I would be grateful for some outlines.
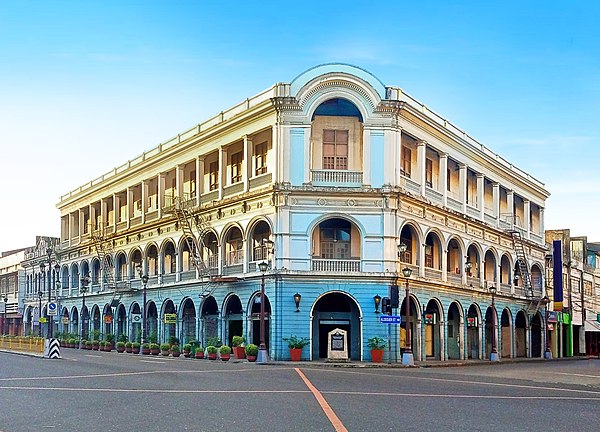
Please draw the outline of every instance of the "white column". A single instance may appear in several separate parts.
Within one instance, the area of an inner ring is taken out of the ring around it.
[[[417,144],[417,160],[418,178],[420,182],[420,192],[422,196],[425,196],[426,186],[426,141],[419,140]]]
[[[439,177],[440,181],[439,183],[441,190],[438,192],[441,192],[443,196],[443,206],[447,206],[448,188],[448,177],[447,172],[448,154],[445,153],[440,155],[440,160]]]
[[[131,187],[127,187],[126,190],[126,197],[127,219],[127,228],[129,228],[131,223],[131,217],[133,213],[133,191]]]
[[[460,163],[459,166],[459,199],[462,205],[462,212],[466,214],[466,205],[467,205],[466,201],[467,193],[466,195],[467,181],[467,165]]]
[[[142,214],[141,218],[143,224],[146,220],[147,207],[148,195],[148,184],[147,180],[142,180],[141,185],[141,208]]]
[[[493,197],[493,205],[494,215],[496,218],[496,224],[497,228],[499,226],[500,216],[500,196],[499,183],[496,182],[492,185],[493,189],[492,193]]]
[[[177,164],[175,168],[175,190],[173,200],[173,205],[175,202],[175,198],[186,198],[188,197],[183,197],[182,191],[183,185],[183,176],[184,170],[181,164]]]
[[[200,206],[201,202],[200,198],[204,190],[204,158],[200,156],[196,158],[196,207]]]
[[[541,207],[539,209],[539,223],[540,227],[539,232],[540,235],[544,236],[545,231],[544,214],[544,209],[545,208]]]
[[[117,229],[117,226],[120,220],[120,199],[118,195],[118,194],[113,193],[113,214],[114,218],[113,229],[113,233],[116,233]]]
[[[441,258],[442,262],[441,260],[442,267],[441,265],[442,275],[442,280],[443,282],[447,282],[448,271],[447,264],[448,255],[448,251],[442,248],[440,260]]]
[[[526,238],[530,239],[530,227],[531,209],[531,205],[530,200],[526,199],[524,199],[524,212],[523,216],[524,220],[523,227],[526,233]]]
[[[253,155],[253,141],[248,135],[244,135],[243,154],[243,172],[242,176],[244,185],[244,191],[248,191],[250,186],[249,180],[253,175],[252,163]]]
[[[283,144],[283,140],[281,138],[282,129],[278,123],[273,126],[272,132],[271,145],[272,146],[267,148],[267,171],[272,173],[272,182],[274,183],[279,182],[279,171],[278,156],[281,150],[280,148]]]
[[[480,220],[484,220],[484,207],[485,209],[484,200],[484,175],[478,172],[477,177],[477,197],[479,213]]]
[[[100,210],[101,222],[99,227],[98,228],[103,235],[108,224],[107,205],[106,201],[103,197],[100,201]]]
[[[221,146],[219,149],[219,161],[218,165],[219,173],[218,171],[219,181],[218,196],[218,200],[222,200],[223,196],[223,191],[225,183],[227,170],[226,161],[227,163],[227,153],[225,149]]]
[[[164,195],[165,193],[165,173],[159,173],[157,177],[157,189],[158,197],[157,195],[158,215],[159,220],[163,214],[163,210],[165,199]]]
[[[514,214],[515,214],[514,209],[514,192],[511,190],[507,190],[507,207],[509,215],[509,217],[508,221],[511,225],[515,225],[515,221]]]

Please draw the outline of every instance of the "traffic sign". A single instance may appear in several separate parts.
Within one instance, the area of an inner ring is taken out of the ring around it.
[[[56,316],[58,311],[57,304],[54,302],[50,302],[49,301],[47,311],[48,309],[48,315],[51,316]]]
[[[380,323],[387,324],[401,324],[401,316],[387,315],[380,315],[379,320]]]
[[[46,317],[39,317],[38,322],[41,323],[46,323],[47,321]]]

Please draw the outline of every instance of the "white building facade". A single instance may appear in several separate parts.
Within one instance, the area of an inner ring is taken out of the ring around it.
[[[387,86],[364,69],[342,64],[326,64],[307,70],[289,83],[281,83],[196,126],[61,197],[61,236],[58,251],[62,331],[80,334],[82,311],[90,318],[86,331],[125,334],[131,339],[140,339],[141,325],[135,319],[143,308],[141,275],[148,275],[146,312],[148,334],[161,341],[175,335],[184,341],[218,337],[228,343],[233,335],[243,334],[248,341],[258,342],[260,288],[264,278],[256,264],[267,259],[271,265],[264,275],[268,350],[273,359],[289,359],[285,338],[293,334],[311,339],[302,357],[312,361],[327,356],[327,333],[337,327],[347,331],[350,360],[370,360],[367,338],[387,335],[387,324],[380,324],[381,306],[376,300],[389,295],[391,285],[405,287],[404,267],[413,270],[409,280],[412,348],[416,361],[488,358],[494,345],[502,357],[543,356],[544,320],[541,300],[544,295],[544,206],[548,194],[542,183],[496,154],[398,88]],[[405,345],[405,324],[392,327],[391,360],[398,360]],[[91,277],[84,310],[81,292],[83,274]],[[392,310],[406,322],[406,297]],[[165,322],[165,314],[177,317],[176,322]]]

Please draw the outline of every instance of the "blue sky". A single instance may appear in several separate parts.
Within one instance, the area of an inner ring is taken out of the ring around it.
[[[552,195],[546,205],[546,229],[570,228],[573,235],[587,235],[590,241],[600,241],[600,228],[595,219],[600,210],[600,177],[598,166],[600,98],[600,31],[597,24],[600,3],[585,1],[388,1],[270,2],[130,1],[43,1],[7,0],[0,2],[0,137],[3,165],[0,174],[2,209],[0,213],[0,252],[34,244],[36,235],[58,235],[60,228],[57,204],[59,196],[102,174],[226,108],[279,82],[289,82],[304,70],[321,63],[346,62],[367,69],[388,85],[398,86],[514,164],[545,183]]]

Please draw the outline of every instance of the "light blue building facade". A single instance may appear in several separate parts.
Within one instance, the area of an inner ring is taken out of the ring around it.
[[[54,331],[90,334],[93,330],[141,338],[142,276],[147,275],[147,332],[161,341],[175,335],[184,341],[220,337],[225,343],[238,333],[257,344],[259,336],[260,289],[264,282],[268,352],[274,360],[290,359],[285,338],[294,335],[311,340],[303,352],[303,360],[326,359],[328,332],[337,328],[347,331],[349,360],[370,361],[369,337],[391,338],[391,361],[399,361],[406,346],[405,326],[381,324],[381,298],[389,296],[391,287],[400,287],[399,305],[392,311],[406,322],[406,283],[410,290],[411,343],[415,361],[488,358],[495,348],[501,357],[544,356],[544,205],[548,194],[543,185],[398,88],[385,85],[371,73],[349,64],[327,64],[308,69],[288,83],[280,83],[200,124],[61,197],[61,239],[53,253],[59,265],[47,275],[62,312]],[[39,271],[40,254],[34,254],[26,267],[26,316],[36,316]],[[81,276],[91,276],[84,308]],[[261,274],[257,263],[268,261],[269,269]],[[403,277],[402,269],[411,269],[410,278]],[[175,323],[164,317],[176,315]]]

